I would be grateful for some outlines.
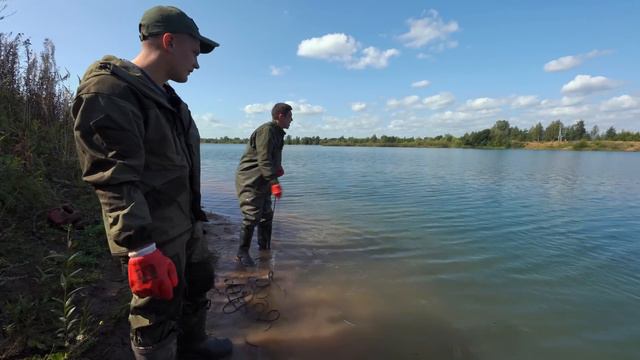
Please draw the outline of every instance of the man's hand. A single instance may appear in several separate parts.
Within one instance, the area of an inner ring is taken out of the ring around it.
[[[284,169],[281,165],[280,168],[279,166],[276,172],[276,177],[280,177],[284,175],[285,173]]]
[[[130,287],[133,293],[142,298],[149,296],[160,299],[169,300],[173,298],[173,289],[178,283],[178,279],[175,264],[159,250],[156,249],[152,252],[142,256],[135,256],[130,258],[128,264],[128,274]]]
[[[280,199],[282,195],[282,189],[280,184],[278,183],[271,185],[271,193],[278,199]]]

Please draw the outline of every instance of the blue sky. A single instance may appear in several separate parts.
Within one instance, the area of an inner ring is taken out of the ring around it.
[[[201,68],[193,73],[186,84],[173,84],[190,107],[203,137],[248,137],[254,128],[270,118],[268,111],[273,103],[285,100],[294,106],[294,121],[288,133],[294,136],[318,136],[322,137],[383,135],[412,136],[460,135],[490,127],[500,118],[524,129],[540,121],[544,126],[557,119],[569,126],[582,118],[589,129],[594,126],[640,131],[640,31],[640,1],[386,1],[236,1],[179,1],[163,4],[178,6],[195,20],[203,34],[221,43],[221,48],[199,58]],[[90,63],[108,53],[131,60],[138,52],[137,24],[144,10],[159,3],[150,1],[7,0],[9,17],[0,22],[0,32],[25,33],[38,47],[46,37],[55,42],[58,65],[73,75],[72,88]]]

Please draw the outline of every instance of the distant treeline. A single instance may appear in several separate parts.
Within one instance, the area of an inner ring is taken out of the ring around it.
[[[287,145],[314,145],[337,146],[376,146],[419,147],[468,147],[481,148],[485,147],[500,148],[521,147],[524,143],[533,142],[572,141],[595,141],[599,140],[618,141],[640,141],[640,132],[618,131],[612,126],[602,133],[597,125],[593,126],[589,132],[585,127],[584,121],[580,120],[570,126],[566,126],[559,120],[553,121],[545,128],[540,122],[528,129],[521,129],[511,126],[507,120],[499,120],[490,128],[475,132],[466,133],[462,136],[458,137],[449,134],[432,137],[400,137],[383,135],[379,137],[374,134],[370,137],[360,138],[342,136],[338,138],[302,137],[293,137],[287,134],[285,141]],[[249,139],[223,137],[211,139],[202,139],[206,143],[246,143]]]

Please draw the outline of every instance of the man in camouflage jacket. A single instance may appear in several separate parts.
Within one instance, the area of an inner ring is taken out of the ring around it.
[[[228,339],[209,338],[205,333],[206,312],[209,304],[206,294],[213,284],[213,268],[201,226],[207,215],[201,210],[199,132],[186,105],[166,81],[186,82],[190,73],[199,67],[197,60],[198,54],[211,52],[219,44],[202,36],[193,20],[176,7],[156,6],[145,12],[139,25],[142,50],[132,62],[107,55],[89,67],[81,82],[72,106],[76,143],[84,180],[93,186],[101,204],[104,224],[111,253],[122,258],[126,265],[132,294],[129,320],[131,327],[131,346],[136,359],[216,358],[231,353],[232,345]]]
[[[255,226],[258,225],[258,243],[261,250],[270,250],[272,228],[273,212],[271,205],[271,194],[280,199],[282,195],[282,189],[277,178],[285,174],[282,165],[282,151],[284,144],[284,129],[288,129],[292,120],[292,107],[284,103],[277,103],[272,110],[272,121],[266,123],[257,128],[251,135],[245,151],[241,158],[236,175],[236,189],[243,218],[241,227],[239,248],[237,254],[238,259],[244,266],[254,266],[255,264],[249,254],[249,250]]]

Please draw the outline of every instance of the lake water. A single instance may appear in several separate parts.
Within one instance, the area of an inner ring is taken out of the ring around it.
[[[306,358],[323,349],[338,358],[491,359],[640,359],[640,153],[498,150],[322,147],[316,146],[285,146],[282,161],[287,174],[281,179],[284,195],[277,203],[274,224],[274,270],[295,273],[295,289],[301,301],[314,309],[313,323],[292,331],[305,334],[307,347],[288,348],[285,358]],[[207,210],[229,216],[234,222],[240,219],[234,185],[235,170],[244,145],[202,145],[204,203]]]

